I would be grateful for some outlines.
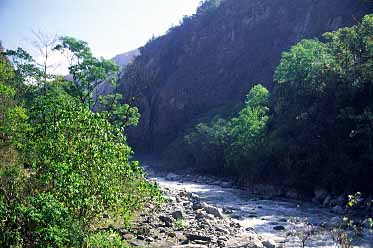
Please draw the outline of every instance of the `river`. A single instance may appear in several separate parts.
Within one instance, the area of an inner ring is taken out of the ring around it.
[[[161,172],[146,162],[143,162],[144,167],[149,174],[149,179],[158,182],[161,187],[177,190],[185,190],[189,192],[197,194],[207,203],[218,207],[224,210],[227,215],[236,220],[245,228],[254,228],[256,232],[265,238],[274,240],[275,242],[283,247],[301,247],[301,240],[305,240],[305,247],[312,247],[333,248],[337,247],[335,240],[337,235],[332,233],[330,230],[322,227],[333,225],[339,222],[342,218],[328,209],[322,208],[310,202],[300,202],[288,199],[273,199],[250,194],[246,191],[233,187],[224,187],[217,185],[213,185],[213,180],[201,176],[196,179],[190,175],[175,175],[174,178],[166,178],[167,172]],[[359,247],[364,248],[373,247],[373,241],[372,234],[367,229],[362,236],[354,237],[353,247]],[[283,230],[274,230],[276,229],[285,229]]]

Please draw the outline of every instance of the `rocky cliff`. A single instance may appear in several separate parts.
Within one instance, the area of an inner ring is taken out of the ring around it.
[[[129,140],[137,149],[159,151],[163,149],[196,120],[221,107],[228,108],[240,104],[253,84],[260,83],[271,89],[273,73],[282,53],[303,38],[320,37],[325,32],[356,24],[365,13],[373,12],[372,3],[356,0],[227,0],[223,1],[211,0],[201,6],[193,16],[185,17],[179,26],[171,28],[167,34],[150,41],[140,49],[141,53],[130,67],[122,82],[120,89],[127,99],[140,108],[142,115],[140,125],[136,128],[129,130]]]

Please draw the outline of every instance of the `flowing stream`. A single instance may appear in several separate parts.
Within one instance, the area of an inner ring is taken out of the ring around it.
[[[218,183],[211,183],[211,180],[204,180],[202,176],[176,175],[172,178],[166,177],[167,173],[162,173],[148,163],[143,163],[146,170],[149,174],[149,178],[158,182],[161,187],[177,190],[185,190],[199,195],[203,201],[223,209],[226,214],[232,218],[237,220],[244,228],[254,228],[256,232],[265,238],[269,238],[286,247],[302,247],[301,240],[305,239],[305,247],[316,247],[331,248],[337,247],[335,241],[336,235],[320,226],[329,226],[337,223],[341,220],[342,216],[338,216],[327,209],[319,207],[312,203],[301,203],[293,200],[285,199],[270,199],[250,194],[246,191],[225,185],[222,186]],[[354,247],[360,247],[364,248],[373,247],[373,240],[372,235],[367,229],[363,236],[355,237]],[[307,222],[312,224],[312,227],[306,224]],[[307,238],[307,233],[313,233]]]

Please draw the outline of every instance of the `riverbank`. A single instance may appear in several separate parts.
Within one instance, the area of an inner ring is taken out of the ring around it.
[[[158,206],[152,203],[147,204],[144,210],[135,217],[132,223],[132,230],[123,236],[131,246],[140,247],[160,247],[189,248],[226,247],[237,248],[241,247],[254,248],[273,248],[277,247],[274,241],[265,239],[256,233],[254,229],[249,229],[245,230],[238,222],[233,220],[225,215],[216,207],[203,202],[197,194],[191,193],[184,190],[174,190],[163,188],[165,195],[165,203]]]

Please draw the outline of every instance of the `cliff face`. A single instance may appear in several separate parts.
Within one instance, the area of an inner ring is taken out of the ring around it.
[[[149,42],[141,50],[141,54],[132,64],[121,85],[121,91],[126,97],[140,107],[142,117],[139,127],[129,130],[129,141],[139,149],[160,151],[181,133],[188,124],[212,110],[224,106],[233,106],[242,102],[246,94],[253,84],[260,83],[272,89],[273,73],[280,60],[281,52],[287,50],[301,39],[319,37],[325,32],[335,30],[341,27],[354,25],[365,14],[373,10],[371,3],[363,3],[357,0],[226,0],[217,5],[215,0],[213,6],[200,8],[195,15],[185,18],[182,24],[169,30],[167,34]]]

